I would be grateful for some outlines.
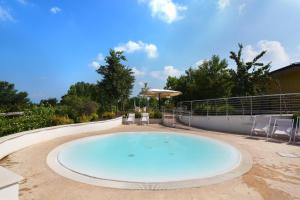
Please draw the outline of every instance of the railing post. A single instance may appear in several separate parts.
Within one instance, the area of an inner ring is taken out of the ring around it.
[[[209,114],[208,107],[208,100],[206,101],[207,109],[207,118]]]
[[[252,102],[252,95],[250,98],[250,107],[251,117],[253,114],[253,110],[251,109],[253,109],[252,105],[253,107]]]
[[[282,94],[280,94],[280,118],[282,115]]]
[[[225,102],[226,100],[226,117],[228,117],[228,99],[226,97]]]

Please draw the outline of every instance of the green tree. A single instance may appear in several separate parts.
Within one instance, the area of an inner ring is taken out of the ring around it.
[[[270,81],[269,71],[272,63],[265,64],[259,61],[266,53],[266,51],[263,51],[253,58],[253,60],[249,62],[245,62],[242,58],[243,45],[239,43],[239,49],[237,53],[230,51],[230,58],[235,62],[236,66],[236,70],[232,70],[230,71],[233,84],[232,91],[233,96],[243,96],[263,94],[266,90],[267,83]]]
[[[103,92],[105,96],[103,100],[110,105],[111,112],[114,104],[117,107],[120,102],[124,109],[124,101],[128,98],[132,91],[133,86],[135,79],[133,75],[133,71],[128,67],[122,64],[122,61],[126,61],[126,57],[123,54],[123,52],[115,51],[111,49],[108,56],[105,59],[106,65],[101,65],[97,71],[102,77],[102,80],[97,82],[99,87]]]
[[[14,84],[4,81],[0,81],[0,111],[5,112],[21,111],[23,109],[27,107],[28,107],[29,103],[28,94],[25,92],[18,92],[15,88]]]
[[[211,59],[203,62],[202,64],[195,69],[190,67],[184,74],[178,78],[174,77],[168,77],[165,89],[171,89],[181,91],[183,94],[179,96],[172,99],[176,102],[184,100],[204,99],[213,98],[226,97],[230,96],[231,83],[230,80],[230,75],[227,62],[225,59],[220,59],[220,57],[214,54]]]
[[[58,101],[56,98],[50,98],[46,99],[42,99],[40,102],[40,105],[49,106],[53,106],[53,107],[57,105]]]
[[[98,95],[97,86],[94,84],[87,83],[83,82],[78,82],[73,85],[71,85],[66,95],[74,95],[80,97],[87,97],[91,99],[92,100],[96,100],[97,98],[96,96]]]

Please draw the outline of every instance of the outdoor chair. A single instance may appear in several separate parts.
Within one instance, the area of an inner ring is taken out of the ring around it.
[[[294,144],[296,141],[297,136],[300,136],[300,117],[297,117],[296,126],[296,128],[294,134]]]
[[[149,113],[142,113],[141,116],[141,124],[145,123],[148,124],[149,124]]]
[[[133,123],[132,124],[136,123],[135,122],[135,113],[129,113],[127,119],[126,120],[127,124]]]
[[[293,124],[294,120],[292,119],[276,119],[274,123],[273,131],[272,132],[271,137],[276,136],[288,136],[289,138],[289,143],[292,142],[293,132]]]
[[[263,134],[267,136],[268,137],[269,135],[271,123],[271,116],[255,116],[253,123],[253,124],[250,135],[253,136],[253,134]]]

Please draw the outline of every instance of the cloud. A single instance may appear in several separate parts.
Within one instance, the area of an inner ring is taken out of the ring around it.
[[[182,74],[181,71],[180,71],[173,66],[165,66],[164,68],[164,72],[167,76],[178,77]]]
[[[162,79],[162,80],[167,78],[169,76],[175,77],[179,77],[182,73],[182,72],[173,66],[169,65],[170,66],[165,66],[163,71],[152,71],[150,72],[150,76],[152,76],[154,78],[158,79]]]
[[[5,8],[0,5],[0,21],[4,21],[2,22],[9,21],[15,21],[14,17],[11,15],[10,10]]]
[[[219,10],[223,10],[230,5],[230,0],[218,0],[218,8]]]
[[[249,45],[245,46],[244,51],[244,57],[246,62],[251,60],[262,51],[266,49],[267,52],[263,58],[262,56],[262,61],[265,62],[272,62],[272,66],[276,67],[274,68],[282,67],[289,64],[290,62],[290,58],[282,44],[278,41],[276,41],[260,40],[255,46]]]
[[[173,0],[139,0],[139,2],[142,2],[147,3],[149,8],[150,8],[152,17],[155,17],[169,24],[173,23],[174,22],[183,18],[184,17],[180,14],[184,11],[187,10],[187,7],[174,3]]]
[[[145,83],[141,81],[139,83],[138,81],[138,85],[141,87],[145,87],[144,86]]]
[[[102,53],[99,53],[96,58],[97,59],[95,59],[88,65],[91,67],[95,69],[98,69],[100,65],[104,62],[105,58]]]
[[[136,42],[132,41],[129,41],[125,44],[123,44],[118,46],[114,48],[117,51],[121,51],[129,53],[132,53],[140,51],[144,51],[147,55],[148,58],[154,58],[158,57],[158,51],[156,45],[152,44],[148,44],[141,41]]]
[[[134,74],[134,76],[144,76],[145,74],[145,72],[137,69],[138,68],[133,67],[132,70]]]
[[[244,2],[242,5],[241,3],[238,7],[238,11],[240,15],[243,14],[246,7],[246,5]]]
[[[52,7],[50,10],[51,13],[56,14],[60,13],[62,11],[61,8],[57,7]]]

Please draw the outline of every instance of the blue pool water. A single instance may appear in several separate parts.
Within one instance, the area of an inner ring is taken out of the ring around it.
[[[76,140],[67,144],[58,155],[58,161],[65,167],[73,171],[86,175],[98,178],[113,180],[135,182],[159,182],[187,180],[211,177],[217,175],[230,171],[238,165],[240,161],[240,153],[232,146],[221,142],[204,137],[197,136],[189,134],[184,134],[165,132],[130,132],[126,133],[118,133],[92,137]]]

